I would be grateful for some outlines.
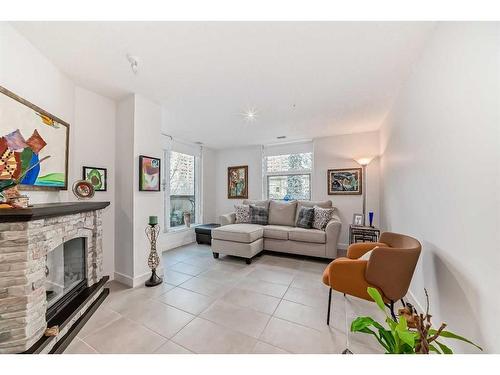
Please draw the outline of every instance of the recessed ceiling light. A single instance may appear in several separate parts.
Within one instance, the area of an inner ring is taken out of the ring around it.
[[[256,120],[258,111],[254,108],[249,108],[242,113],[243,116],[247,122],[252,122]]]
[[[275,138],[280,139],[284,139],[287,137],[283,135],[282,136],[278,136]]]

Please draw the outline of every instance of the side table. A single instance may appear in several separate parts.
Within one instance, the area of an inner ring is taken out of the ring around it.
[[[380,234],[380,229],[376,228],[377,227],[363,226],[355,225],[351,224],[349,228],[349,244],[360,242],[377,242],[379,238]]]

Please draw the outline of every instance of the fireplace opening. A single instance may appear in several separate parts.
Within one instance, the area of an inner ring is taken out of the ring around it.
[[[86,238],[80,237],[68,241],[62,244],[47,254],[45,270],[46,278],[45,284],[47,304],[47,312],[46,317],[48,321],[68,304],[87,285],[86,274],[86,263],[85,258]]]

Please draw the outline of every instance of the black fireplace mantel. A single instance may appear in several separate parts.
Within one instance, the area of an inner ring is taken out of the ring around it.
[[[83,212],[98,210],[102,209],[110,205],[110,202],[94,202],[70,202],[58,203],[36,204],[31,207],[23,209],[0,209],[0,222],[23,222],[52,217],[68,215]]]

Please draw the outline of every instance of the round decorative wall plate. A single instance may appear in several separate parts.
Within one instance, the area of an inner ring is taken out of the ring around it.
[[[73,186],[72,190],[75,195],[78,199],[89,199],[93,197],[94,195],[94,188],[92,184],[88,181],[84,180],[79,180],[74,183]]]

